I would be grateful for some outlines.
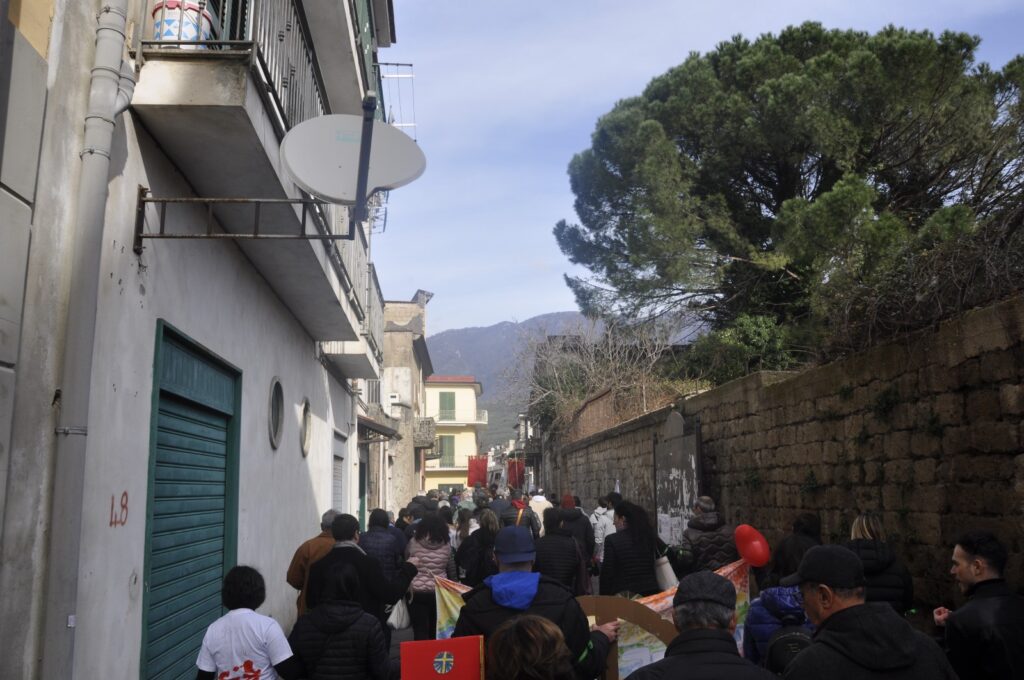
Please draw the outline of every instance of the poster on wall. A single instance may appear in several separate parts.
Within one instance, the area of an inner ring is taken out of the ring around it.
[[[671,412],[663,424],[659,439],[655,447],[654,463],[655,471],[655,498],[658,536],[669,545],[679,545],[688,520],[692,517],[692,508],[699,495],[700,472],[699,467],[699,424],[695,420],[688,423],[679,412]]]

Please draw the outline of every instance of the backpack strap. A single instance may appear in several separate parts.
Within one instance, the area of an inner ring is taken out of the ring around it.
[[[517,528],[520,524],[521,519],[523,515],[525,508],[520,508],[518,511],[515,523],[515,525]]]

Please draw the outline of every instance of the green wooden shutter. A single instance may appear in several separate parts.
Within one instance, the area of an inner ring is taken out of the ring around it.
[[[440,453],[440,458],[439,467],[455,467],[455,456],[454,435],[442,435],[438,437]]]
[[[455,392],[439,392],[439,420],[444,421],[455,421]]]
[[[174,337],[163,337],[158,347],[153,426],[153,443],[147,539],[142,677],[155,680],[195,678],[195,662],[206,628],[222,614],[220,592],[224,574],[234,563],[237,502],[237,423],[234,415],[239,380],[229,370],[210,361]]]

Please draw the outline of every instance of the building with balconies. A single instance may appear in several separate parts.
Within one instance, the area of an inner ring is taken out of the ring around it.
[[[267,578],[267,599],[261,609],[288,629],[296,614],[296,592],[283,582],[294,548],[319,532],[319,517],[328,507],[359,515],[371,486],[369,448],[399,435],[386,419],[375,417],[366,390],[381,377],[384,343],[384,302],[370,254],[371,224],[300,191],[282,169],[278,153],[284,134],[305,120],[328,113],[360,114],[379,84],[377,51],[396,40],[391,0],[189,0],[92,0],[56,3],[52,0],[0,1],[0,50],[13,35],[15,61],[0,52],[0,104],[8,122],[0,146],[0,201],[14,228],[0,240],[0,537],[0,646],[7,678],[194,677],[197,653],[207,625],[221,615],[220,589],[224,574],[235,564],[253,565]]]
[[[436,422],[437,437],[434,450],[427,458],[425,468],[425,484],[427,489],[437,489],[449,491],[463,490],[467,486],[469,458],[479,454],[480,433],[488,427],[488,412],[477,408],[477,401],[482,392],[482,386],[473,376],[457,375],[431,375],[426,382],[427,412]]]

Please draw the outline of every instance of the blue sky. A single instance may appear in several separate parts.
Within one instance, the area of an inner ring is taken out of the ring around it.
[[[965,31],[982,37],[981,58],[998,68],[1024,48],[1019,38],[1024,24],[1024,3],[1019,0],[819,0],[815,2],[736,0],[716,3],[656,0],[394,0],[398,42],[380,53],[381,61],[414,63],[417,138],[427,157],[427,171],[417,182],[391,192],[387,231],[374,237],[373,252],[385,299],[409,299],[419,287],[436,294],[428,308],[428,332],[526,319],[542,313],[576,309],[562,276],[578,272],[559,251],[551,230],[560,218],[576,221],[566,168],[573,154],[588,147],[595,121],[620,99],[639,94],[650,79],[684,60],[691,51],[705,52],[737,33],[752,37],[811,19],[830,27],[874,31],[889,23],[916,29]],[[402,92],[402,105],[409,110],[408,88]]]

